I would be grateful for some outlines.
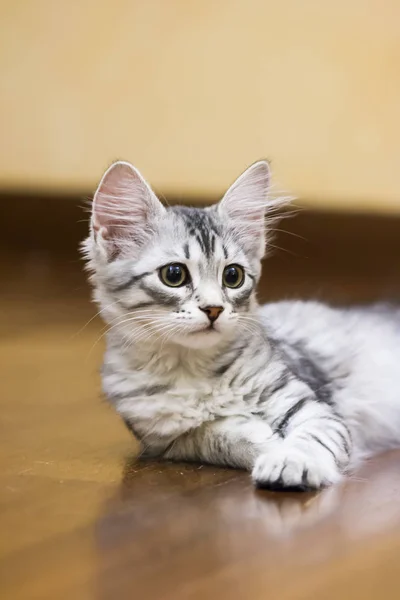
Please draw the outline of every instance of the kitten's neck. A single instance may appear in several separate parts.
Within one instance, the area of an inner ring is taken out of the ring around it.
[[[170,342],[164,344],[155,338],[149,341],[133,343],[128,348],[115,329],[108,337],[108,345],[110,350],[119,354],[127,368],[138,371],[146,371],[161,377],[168,376],[179,373],[193,377],[207,377],[214,373],[218,362],[222,360],[226,354],[238,347],[245,347],[257,333],[257,329],[261,332],[261,324],[259,328],[253,330],[238,328],[232,338],[225,339],[211,347],[203,349],[188,348],[176,343]]]

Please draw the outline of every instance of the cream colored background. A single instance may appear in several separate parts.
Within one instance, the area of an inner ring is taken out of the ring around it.
[[[87,192],[93,189],[104,168],[116,157],[132,160],[157,189],[171,195],[212,196],[221,192],[248,164],[265,155],[273,160],[275,180],[286,190],[313,205],[400,211],[400,2],[396,0],[134,0],[20,0],[12,2],[1,0],[0,39],[0,111],[1,125],[0,158],[0,188]]]

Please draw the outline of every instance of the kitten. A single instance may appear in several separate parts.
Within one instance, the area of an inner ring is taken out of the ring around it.
[[[200,461],[250,470],[255,485],[271,489],[315,489],[338,482],[343,474],[368,455],[400,444],[400,387],[397,380],[400,357],[400,313],[383,308],[336,310],[316,302],[282,302],[258,307],[256,293],[266,241],[268,247],[268,217],[277,205],[268,199],[269,167],[265,161],[255,163],[237,179],[217,205],[205,209],[163,206],[138,171],[127,162],[117,162],[106,171],[94,196],[90,236],[84,244],[96,300],[109,327],[103,373],[103,390],[149,456],[161,456],[167,459]]]

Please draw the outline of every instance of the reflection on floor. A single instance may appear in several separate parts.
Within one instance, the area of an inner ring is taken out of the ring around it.
[[[173,600],[213,598],[346,599],[399,598],[398,568],[400,552],[400,451],[374,458],[343,485],[316,495],[289,495],[254,491],[245,473],[209,467],[136,462],[136,445],[111,409],[101,400],[98,373],[102,351],[102,324],[96,319],[88,322],[94,313],[77,255],[69,250],[82,230],[76,229],[62,241],[23,233],[26,223],[4,244],[0,265],[2,287],[0,319],[1,403],[0,579],[4,598],[49,600],[114,599],[135,598]],[[400,228],[398,223],[371,221],[363,225],[365,235],[354,234],[354,220],[301,215],[301,225],[284,223],[292,232],[306,237],[308,241],[282,234],[275,242],[295,255],[280,252],[265,268],[261,299],[285,296],[319,296],[337,302],[400,299]]]

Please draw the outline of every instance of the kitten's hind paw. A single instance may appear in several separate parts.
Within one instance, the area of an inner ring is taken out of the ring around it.
[[[337,482],[341,479],[341,474],[334,460],[329,456],[320,455],[311,457],[302,451],[295,448],[285,448],[285,444],[281,445],[258,457],[252,472],[252,478],[255,485],[260,488],[276,491],[313,491]]]

